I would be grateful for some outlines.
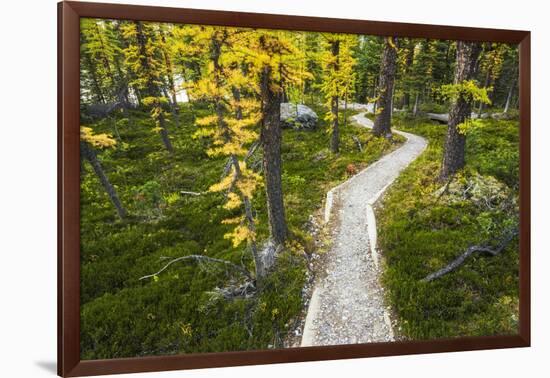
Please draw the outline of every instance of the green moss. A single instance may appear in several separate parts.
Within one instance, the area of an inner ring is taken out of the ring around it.
[[[437,181],[443,149],[446,127],[435,123],[397,117],[396,125],[399,129],[425,136],[430,141],[427,150],[403,172],[388,192],[378,213],[379,243],[385,257],[386,267],[383,278],[389,300],[398,316],[403,336],[415,339],[517,333],[518,318],[519,260],[517,242],[511,243],[499,257],[473,256],[459,269],[432,282],[423,282],[422,278],[446,265],[471,245],[484,244],[504,229],[509,221],[509,214],[500,210],[486,211],[469,199],[450,202],[439,199],[433,193],[443,185]],[[476,175],[494,176],[517,197],[517,176],[518,122],[483,120],[483,126],[467,137],[467,165],[462,176],[466,178]]]
[[[120,136],[117,148],[100,154],[101,162],[130,216],[123,221],[118,220],[113,206],[88,165],[83,165],[81,192],[81,354],[83,359],[114,358],[148,355],[245,350],[280,346],[289,325],[302,308],[301,295],[305,277],[305,260],[289,250],[279,258],[277,267],[264,284],[262,291],[252,298],[230,300],[220,299],[215,290],[241,279],[216,266],[201,266],[193,262],[177,263],[158,276],[158,280],[138,280],[141,276],[155,272],[165,264],[160,258],[199,254],[225,259],[252,269],[250,254],[245,248],[235,248],[224,236],[230,226],[221,224],[221,220],[228,217],[222,194],[207,193],[199,196],[180,195],[180,191],[204,192],[219,179],[225,163],[224,159],[213,159],[204,154],[209,140],[192,138],[196,129],[194,118],[209,113],[209,108],[198,106],[181,106],[179,128],[169,122],[169,129],[175,150],[173,156],[164,151],[159,135],[153,131],[147,112],[133,111],[129,121],[122,119],[103,120],[92,125],[96,131],[115,134],[114,124]],[[310,214],[320,207],[329,188],[348,178],[350,163],[358,171],[401,143],[403,138],[395,138],[392,142],[372,136],[368,130],[349,123],[341,128],[341,152],[335,156],[328,151],[330,136],[325,122],[321,121],[320,128],[312,132],[283,131],[283,187],[288,225],[296,242],[310,247],[305,226]],[[253,204],[258,216],[258,236],[261,243],[266,240],[268,233],[264,191],[256,193]],[[351,136],[357,136],[363,146],[363,153],[358,150]],[[321,120],[323,116],[322,109],[316,108]]]

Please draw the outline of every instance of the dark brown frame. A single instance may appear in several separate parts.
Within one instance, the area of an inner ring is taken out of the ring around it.
[[[60,2],[58,6],[58,375],[63,376],[75,376],[157,371],[243,365],[354,358],[425,353],[520,347],[530,347],[530,85],[530,31],[520,31],[338,19],[158,7],[75,2]],[[79,17],[87,17],[230,26],[332,32],[440,39],[489,41],[519,44],[520,54],[520,295],[520,328],[519,335],[475,337],[382,343],[217,353],[143,357],[102,360],[80,360],[80,243],[79,100]]]

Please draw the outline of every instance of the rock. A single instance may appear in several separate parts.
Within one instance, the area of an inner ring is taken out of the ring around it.
[[[280,117],[282,124],[284,128],[291,128],[299,130],[313,130],[317,127],[318,121],[318,117],[316,113],[310,108],[304,105],[300,104],[296,105],[291,103],[281,103],[280,112]]]
[[[484,176],[476,174],[468,177],[461,175],[456,177],[448,184],[443,185],[433,193],[433,195],[450,204],[458,203],[467,200],[479,207],[486,208],[500,207],[507,205],[510,197],[510,190],[507,186],[491,176]]]
[[[500,120],[508,120],[513,118],[507,113],[494,113],[491,115],[493,119]]]

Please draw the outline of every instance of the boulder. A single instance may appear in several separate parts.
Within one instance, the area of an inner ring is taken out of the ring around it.
[[[318,121],[318,115],[310,108],[301,104],[281,103],[280,112],[280,118],[283,128],[291,128],[301,130],[313,130],[317,127]]]

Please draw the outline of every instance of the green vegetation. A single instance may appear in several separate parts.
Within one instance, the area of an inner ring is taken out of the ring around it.
[[[116,148],[104,151],[99,158],[130,215],[124,220],[119,220],[112,204],[88,164],[83,165],[81,190],[82,216],[82,269],[81,290],[82,312],[82,355],[83,359],[112,358],[142,355],[260,349],[280,345],[290,323],[302,308],[301,295],[305,274],[304,252],[311,253],[313,245],[303,226],[321,204],[328,189],[349,177],[348,168],[350,164],[359,170],[396,146],[402,139],[387,140],[373,137],[368,130],[351,125],[341,128],[341,153],[335,156],[329,152],[329,127],[323,120],[318,131],[304,132],[285,130],[283,138],[283,185],[288,225],[294,237],[278,261],[279,266],[268,278],[260,294],[251,298],[223,299],[215,290],[238,278],[215,265],[201,266],[194,262],[176,263],[156,279],[139,281],[141,276],[155,272],[164,265],[161,256],[174,257],[192,254],[203,254],[251,267],[251,257],[244,247],[236,248],[223,236],[231,227],[220,222],[232,212],[223,208],[224,194],[206,192],[210,185],[218,181],[226,161],[224,157],[212,158],[206,154],[205,140],[192,137],[199,127],[193,124],[193,114],[198,117],[208,112],[208,107],[187,105],[180,108],[180,128],[168,125],[174,140],[173,156],[162,149],[162,141],[151,130],[152,121],[146,111],[131,111],[132,126],[125,119],[117,116],[90,124],[97,132],[112,133],[116,124],[120,138]],[[265,202],[263,191],[254,198],[254,205],[259,217],[258,237],[260,244],[268,238]],[[357,136],[364,148],[360,153],[352,137]],[[201,192],[201,196],[183,195],[180,191]],[[254,154],[251,161],[261,160],[261,154]],[[317,107],[321,119],[323,109]]]
[[[470,244],[495,244],[505,231],[517,226],[518,156],[517,122],[491,119],[512,119],[517,112],[517,47],[505,44],[303,32],[84,18],[81,22],[80,84],[81,228],[81,358],[90,359],[273,348],[283,347],[303,308],[303,293],[310,253],[317,252],[311,231],[311,216],[318,213],[328,191],[402,143],[404,138],[392,134],[391,125],[425,136],[431,141],[427,152],[404,172],[385,200],[380,219],[381,246],[388,260],[384,280],[406,336],[416,338],[513,333],[517,322],[518,258],[515,244],[497,257],[474,256],[456,271],[428,283],[421,279],[444,266]],[[351,122],[350,116],[365,103],[371,104],[374,133]],[[426,111],[449,113],[447,128],[421,119]],[[472,110],[485,120],[472,120]]]
[[[517,220],[515,204],[511,209],[506,206],[511,200],[514,205],[518,192],[518,149],[519,137],[517,121],[484,120],[476,123],[477,127],[468,130],[465,169],[454,177],[446,192],[441,194],[445,184],[438,181],[438,174],[441,164],[446,127],[429,121],[400,116],[394,119],[394,127],[424,136],[429,140],[429,146],[422,156],[404,171],[388,192],[378,213],[380,245],[387,262],[383,280],[388,290],[388,298],[398,317],[403,336],[416,339],[428,339],[442,337],[511,334],[517,333],[518,317],[519,261],[517,240],[513,241],[499,256],[473,255],[458,269],[432,282],[422,282],[424,277],[446,265],[470,246],[490,244]],[[490,203],[484,203],[487,197]]]

